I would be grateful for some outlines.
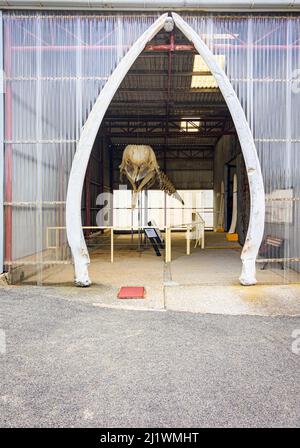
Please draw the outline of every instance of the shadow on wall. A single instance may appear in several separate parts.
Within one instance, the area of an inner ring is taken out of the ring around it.
[[[218,211],[220,201],[221,183],[224,182],[225,189],[224,200],[224,223],[225,231],[228,231],[230,226],[232,210],[233,182],[233,175],[237,173],[238,193],[237,199],[238,201],[237,228],[237,232],[239,236],[239,242],[242,246],[245,241],[249,223],[250,211],[250,196],[249,185],[244,160],[239,141],[237,136],[228,135],[222,137],[216,146],[214,160],[214,198],[215,210]],[[217,221],[218,215],[215,213],[215,226],[217,226]]]

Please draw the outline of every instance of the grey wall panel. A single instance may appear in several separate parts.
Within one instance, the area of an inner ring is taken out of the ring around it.
[[[13,262],[28,256],[35,257],[37,252],[46,249],[46,231],[49,226],[65,225],[64,206],[70,169],[81,129],[98,95],[109,76],[128,49],[156,18],[158,14],[89,14],[85,15],[32,12],[8,12],[4,12],[4,61],[7,77],[6,88],[10,89],[12,96],[8,109],[11,113],[12,135],[7,137],[5,148],[12,147],[13,211]],[[225,55],[225,71],[234,88],[243,107],[255,140],[261,165],[268,202],[268,209],[273,218],[266,217],[266,232],[285,237],[285,257],[295,258],[300,256],[299,222],[300,168],[300,94],[294,79],[299,69],[299,41],[300,15],[230,15],[229,14],[182,14],[189,24],[206,39],[206,43],[215,54]],[[203,171],[190,171],[189,179],[184,171],[176,171],[176,163],[170,173],[177,188],[206,188],[212,181],[212,172],[203,161]],[[105,187],[110,186],[109,169],[109,158],[105,155]],[[66,241],[63,231],[59,237],[59,244],[62,249]],[[292,197],[282,202],[280,195],[291,191]],[[39,257],[39,263],[49,256],[48,252]],[[215,187],[219,175],[215,164]],[[20,231],[23,227],[25,233],[24,242]]]
[[[4,196],[4,82],[3,59],[3,18],[1,10],[0,12],[0,273],[4,272],[3,271],[4,253],[4,216],[3,212],[4,210],[3,206]]]

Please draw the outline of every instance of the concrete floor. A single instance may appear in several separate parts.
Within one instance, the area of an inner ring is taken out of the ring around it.
[[[127,246],[117,250],[114,264],[110,263],[107,248],[92,249],[90,272],[94,284],[89,288],[74,288],[72,266],[59,266],[44,271],[44,286],[0,286],[0,331],[5,332],[6,349],[0,351],[1,392],[0,397],[0,427],[224,427],[300,427],[300,359],[299,344],[293,336],[300,328],[300,284],[269,284],[283,273],[275,270],[257,271],[264,283],[253,287],[242,287],[237,280],[240,270],[240,249],[220,236],[207,236],[207,248],[193,250],[190,256],[185,256],[185,241],[182,235],[173,236],[173,262],[167,265],[150,250],[139,252]],[[146,287],[146,298],[142,300],[119,300],[116,295],[121,285],[141,285]],[[120,245],[129,240],[120,238]],[[294,343],[298,351],[291,350]]]
[[[205,315],[171,312],[167,313],[100,309],[87,302],[79,303],[48,287],[0,287],[1,330],[6,336],[6,351],[2,350],[0,357],[1,390],[0,395],[0,427],[147,427],[187,427],[300,427],[300,355],[292,350],[295,330],[300,328],[300,317],[266,317]]]
[[[205,249],[194,248],[194,241],[191,245],[191,256],[186,256],[186,244],[185,233],[173,232],[172,237],[172,261],[168,269],[172,276],[172,280],[181,285],[199,284],[206,285],[238,285],[241,268],[241,246],[236,242],[230,242],[226,240],[225,234],[210,232],[206,232],[205,241]],[[132,241],[129,235],[114,235],[114,263],[110,264],[110,237],[102,236],[92,241],[89,247],[91,262],[89,269],[91,278],[94,283],[105,283],[107,274],[110,278],[108,280],[114,284],[115,277],[121,276],[120,280],[131,282],[133,278],[142,282],[152,274],[153,278],[159,276],[158,280],[162,279],[164,267],[164,250],[161,257],[156,256],[151,246],[138,250],[138,239],[136,234]],[[257,279],[260,284],[273,284],[300,283],[300,274],[291,269],[282,270],[278,264],[268,265],[266,270],[261,270],[262,265],[257,263]],[[61,265],[57,268],[52,268],[44,271],[43,282],[47,284],[57,284],[73,282],[73,270],[71,266]],[[35,278],[31,277],[28,282],[34,282]]]
[[[238,243],[227,242],[224,234],[206,232],[206,249],[193,248],[190,257],[185,254],[186,242],[184,233],[174,234],[172,240],[172,262],[165,265],[163,257],[157,257],[151,247],[138,253],[136,245],[132,245],[129,236],[115,235],[115,254],[114,263],[110,264],[110,238],[99,239],[90,249],[91,256],[90,275],[93,283],[91,287],[83,290],[73,286],[73,269],[71,265],[59,266],[44,271],[44,285],[52,287],[54,291],[71,300],[85,301],[99,307],[147,310],[165,310],[186,311],[202,313],[240,315],[240,314],[273,316],[278,315],[300,315],[300,275],[293,270],[283,271],[279,267],[270,266],[264,271],[257,269],[258,286],[244,287],[239,284],[238,278],[241,270],[240,247]],[[120,287],[126,285],[146,287],[146,298],[142,300],[118,300],[117,294]],[[292,284],[284,284],[288,278]]]

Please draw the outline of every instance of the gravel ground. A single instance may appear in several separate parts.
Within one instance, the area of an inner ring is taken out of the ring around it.
[[[65,299],[50,289],[12,287],[0,289],[0,303],[2,344],[0,357],[1,367],[0,427],[216,427],[277,427],[300,427],[300,356],[292,352],[292,332],[300,327],[300,317],[266,317],[207,315],[173,312],[131,311],[107,309]],[[4,354],[3,333],[6,337],[6,351]]]

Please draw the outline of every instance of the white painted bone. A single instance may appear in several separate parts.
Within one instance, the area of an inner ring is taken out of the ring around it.
[[[228,233],[232,234],[235,233],[236,229],[237,221],[237,176],[238,175],[234,174],[233,181],[233,199],[232,216],[230,228],[228,232]]]
[[[78,286],[89,286],[91,283],[88,273],[88,265],[90,261],[82,229],[81,210],[81,204],[82,192],[86,170],[94,142],[107,109],[122,81],[132,65],[143,50],[145,46],[163,27],[168,14],[163,14],[142,34],[119,63],[101,91],[92,109],[82,130],[73,161],[69,179],[66,203],[66,227],[68,240],[73,256],[75,272],[75,284]]]
[[[259,248],[263,237],[265,212],[265,198],[264,187],[260,164],[252,134],[247,121],[244,111],[234,90],[227,76],[215,58],[213,54],[197,33],[176,13],[172,13],[175,24],[190,41],[192,41],[196,49],[201,56],[215,78],[226,103],[228,107],[237,132],[245,163],[248,176],[250,195],[250,216],[248,229],[245,243],[241,254],[242,266],[242,272],[239,279],[241,284],[246,285],[251,285],[256,284],[256,275],[255,263]]]

